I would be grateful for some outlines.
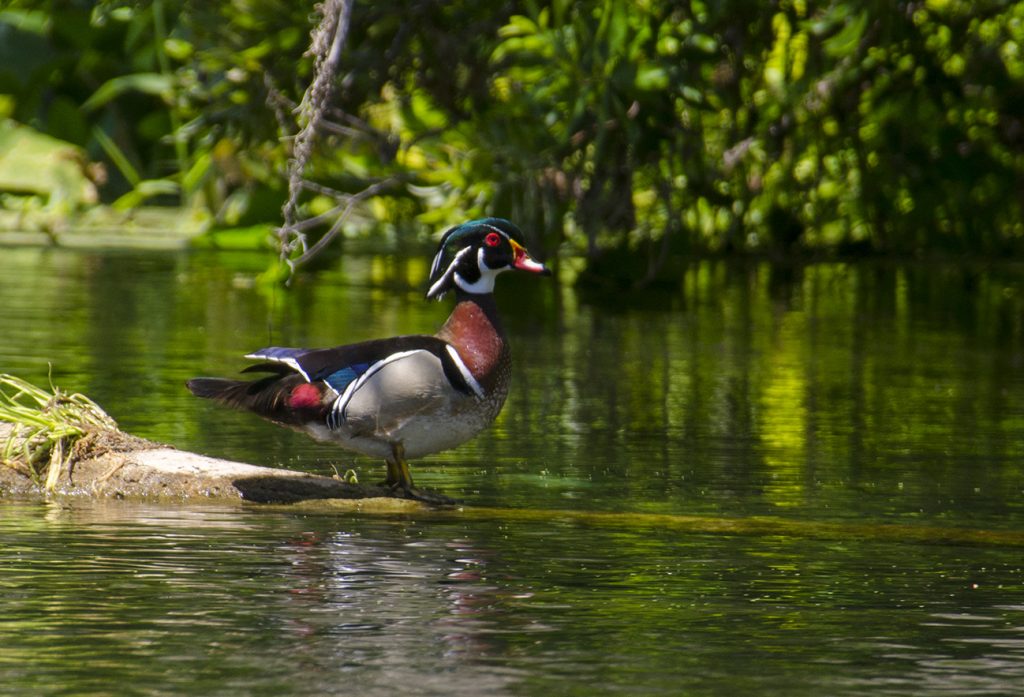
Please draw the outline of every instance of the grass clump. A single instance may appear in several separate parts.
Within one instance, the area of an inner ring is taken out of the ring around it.
[[[9,374],[0,374],[0,421],[12,424],[11,432],[0,444],[0,464],[12,468],[29,476],[46,491],[53,491],[69,462],[72,448],[77,441],[90,432],[117,429],[116,422],[89,398],[79,393],[68,394],[51,385],[49,392]]]

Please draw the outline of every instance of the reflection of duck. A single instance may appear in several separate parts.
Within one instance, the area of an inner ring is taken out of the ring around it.
[[[274,594],[280,602],[272,610],[276,632],[285,636],[290,648],[286,659],[307,666],[329,667],[326,672],[313,670],[308,677],[317,686],[326,679],[337,679],[337,667],[354,680],[352,692],[360,694],[393,694],[396,679],[414,678],[419,692],[429,694],[461,693],[503,695],[517,679],[504,671],[495,672],[489,660],[508,655],[501,637],[515,620],[516,609],[508,604],[522,602],[502,581],[488,580],[488,568],[497,553],[470,534],[453,537],[448,526],[417,529],[411,540],[409,527],[368,520],[350,521],[339,531],[335,518],[306,519],[285,544],[275,543],[276,561],[282,572],[274,579],[287,594]],[[529,619],[528,630],[536,630],[538,623]]]
[[[304,431],[318,440],[335,443],[354,451],[387,460],[387,484],[404,496],[425,498],[415,490],[406,460],[452,448],[468,440],[494,420],[505,401],[509,388],[510,354],[492,295],[496,275],[511,268],[543,274],[549,271],[527,254],[520,230],[506,219],[489,218],[466,223],[446,231],[433,261],[427,297],[439,299],[450,290],[455,292],[456,306],[444,325],[434,336],[410,335],[369,341],[327,349],[264,348],[246,356],[263,362],[243,370],[270,374],[253,382],[218,378],[194,378],[186,384],[195,395],[254,412],[278,424]]]

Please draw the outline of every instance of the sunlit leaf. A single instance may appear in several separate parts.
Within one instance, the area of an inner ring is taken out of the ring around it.
[[[116,210],[128,210],[138,207],[151,198],[162,195],[175,196],[180,193],[179,185],[175,182],[164,179],[159,180],[143,180],[130,192],[117,199],[111,206]]]
[[[172,76],[155,73],[137,73],[113,78],[102,85],[82,104],[82,110],[91,111],[101,107],[125,93],[133,91],[160,97],[167,103],[171,100],[173,93],[173,80]]]
[[[182,186],[186,192],[192,192],[197,190],[202,184],[210,172],[213,160],[211,153],[204,152],[196,157],[191,167],[184,175],[182,179]]]
[[[869,15],[867,11],[862,11],[846,19],[844,28],[824,42],[824,47],[827,54],[834,57],[844,57],[855,51],[863,35],[868,23]]]
[[[639,89],[646,90],[656,90],[665,89],[669,83],[668,73],[662,68],[658,66],[648,66],[640,69],[636,76],[636,85]]]
[[[41,11],[9,9],[0,11],[0,24],[6,24],[18,30],[39,35],[47,35],[51,27],[51,17],[48,13]]]
[[[168,56],[178,61],[183,62],[192,56],[194,52],[194,46],[189,42],[179,38],[171,38],[164,40],[164,49]]]
[[[95,203],[97,199],[96,188],[86,175],[86,159],[83,150],[69,143],[41,133],[27,126],[8,121],[0,123],[0,191],[8,191],[38,194],[67,201],[73,206],[85,203]]]

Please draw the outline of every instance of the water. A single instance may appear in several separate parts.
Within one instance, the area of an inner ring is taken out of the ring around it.
[[[417,482],[473,503],[479,515],[373,517],[251,506],[94,501],[8,502],[0,505],[0,695],[309,694],[928,695],[1019,694],[1024,680],[1024,286],[1019,268],[827,264],[799,269],[703,262],[687,269],[680,287],[622,305],[534,278],[502,277],[498,290],[516,359],[512,397],[496,427],[457,450],[412,463]],[[267,258],[241,254],[79,253],[56,250],[2,249],[0,368],[45,385],[51,367],[55,384],[92,395],[130,432],[204,453],[319,472],[354,467],[367,482],[383,476],[381,465],[191,398],[181,384],[195,374],[231,374],[244,364],[240,355],[269,343],[316,346],[404,332],[430,332],[443,321],[448,306],[421,300],[428,257],[351,256],[287,293],[263,292],[252,282]]]

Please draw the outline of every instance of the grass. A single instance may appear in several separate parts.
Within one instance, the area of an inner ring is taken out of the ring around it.
[[[0,422],[12,423],[12,429],[5,439],[0,440],[0,465],[10,467],[29,476],[47,491],[53,491],[68,464],[74,443],[91,431],[117,429],[116,422],[94,402],[82,394],[67,394],[51,384],[49,392],[9,374],[0,374]]]

